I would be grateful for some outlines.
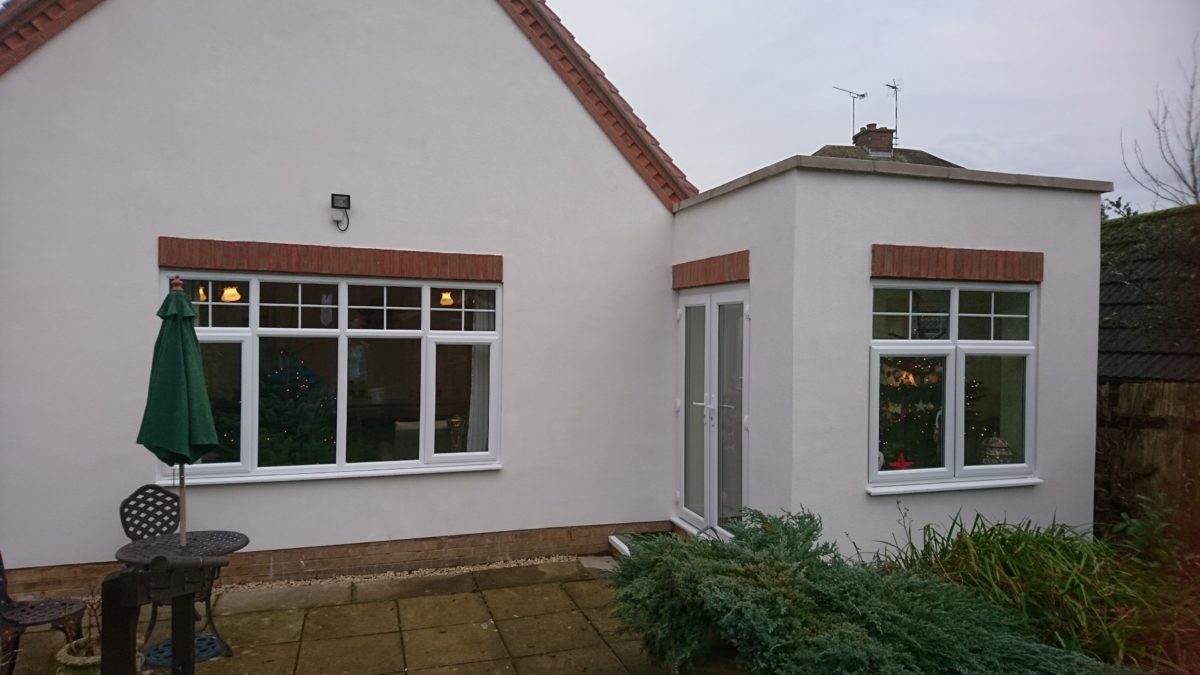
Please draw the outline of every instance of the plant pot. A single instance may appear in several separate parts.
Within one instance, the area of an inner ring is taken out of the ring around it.
[[[55,660],[58,665],[54,675],[101,675],[101,658],[98,638],[82,638],[65,644],[55,655]],[[140,672],[144,658],[141,638],[138,638],[135,657],[138,671]],[[95,645],[94,650],[95,656],[77,656],[74,652],[80,649],[89,642]]]

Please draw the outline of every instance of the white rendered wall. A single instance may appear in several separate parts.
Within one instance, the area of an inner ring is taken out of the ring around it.
[[[797,175],[793,355],[795,428],[792,508],[808,507],[824,518],[826,536],[848,544],[845,534],[868,552],[898,533],[897,499],[917,524],[944,522],[958,510],[971,519],[977,511],[991,518],[1051,520],[1086,526],[1092,521],[1099,258],[1098,194],[820,171],[797,171]],[[871,313],[870,246],[877,243],[1045,252],[1045,278],[1040,290],[1037,354],[1037,474],[1045,484],[1028,487],[872,497],[866,494],[869,432],[868,428]]]
[[[746,369],[748,393],[746,412],[750,422],[746,458],[747,491],[744,498],[747,506],[766,511],[786,510],[791,504],[792,445],[794,413],[791,406],[793,326],[789,309],[794,303],[793,249],[796,178],[790,172],[680,211],[676,216],[673,264],[749,249],[750,253],[750,281],[749,362]],[[676,346],[672,366],[678,371],[680,357]],[[680,440],[676,438],[672,447],[678,457]]]
[[[108,560],[123,540],[116,506],[132,489],[156,478],[156,463],[136,442],[161,298],[155,238],[164,236],[500,254],[504,257],[501,471],[189,488],[189,527],[241,529],[261,549],[568,525],[663,519],[670,514],[673,479],[674,296],[670,289],[671,217],[501,8],[492,2],[140,2],[108,0],[0,79],[0,491],[0,549],[11,567]],[[330,192],[353,194],[352,226],[341,234],[328,221]]]

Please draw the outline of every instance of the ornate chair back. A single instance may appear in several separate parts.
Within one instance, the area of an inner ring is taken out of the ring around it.
[[[179,497],[158,485],[147,484],[140,487],[120,503],[120,520],[125,533],[131,541],[137,541],[160,535],[173,533],[178,529],[180,517],[179,508]]]

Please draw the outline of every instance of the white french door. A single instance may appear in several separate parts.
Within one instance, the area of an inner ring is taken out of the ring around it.
[[[745,504],[747,434],[746,429],[746,370],[748,359],[748,290],[743,287],[730,290],[682,292],[679,299],[680,366],[678,412],[679,459],[676,499],[680,516],[697,528],[720,528],[731,518],[735,517]]]

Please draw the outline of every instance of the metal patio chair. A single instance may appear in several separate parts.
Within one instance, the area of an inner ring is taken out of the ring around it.
[[[178,496],[158,485],[148,484],[138,488],[121,502],[119,512],[122,528],[130,541],[139,541],[162,535],[174,534],[179,527],[180,517],[180,506]],[[163,603],[151,603],[149,622],[143,640],[148,644],[157,620],[158,607]]]
[[[0,555],[0,675],[10,675],[15,669],[21,637],[27,628],[46,624],[63,632],[69,642],[81,637],[82,618],[86,607],[82,601],[74,599],[49,599],[33,601],[14,601],[7,593],[7,581],[2,555]]]

